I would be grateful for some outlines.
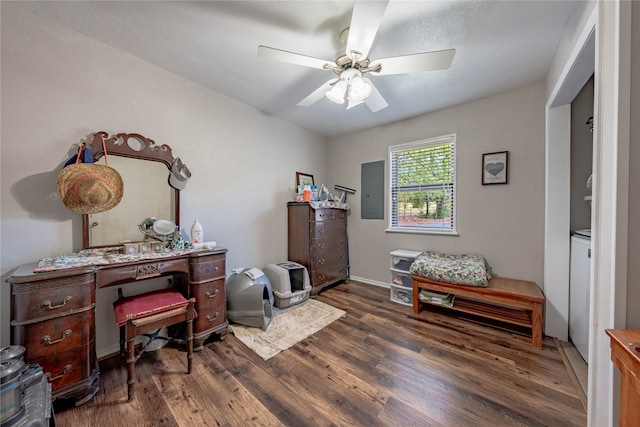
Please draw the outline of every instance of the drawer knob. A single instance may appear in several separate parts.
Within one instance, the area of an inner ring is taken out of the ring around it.
[[[63,333],[61,338],[53,341],[51,341],[51,336],[47,335],[42,337],[41,340],[42,343],[47,343],[45,344],[52,345],[58,343],[64,340],[67,336],[71,335],[72,331],[73,330],[67,329],[63,332]]]
[[[46,307],[51,310],[54,309],[60,308],[66,305],[66,303],[70,301],[72,298],[72,296],[68,296],[66,297],[65,297],[62,303],[57,305],[52,305],[51,301],[50,300],[46,300],[41,303],[41,307]]]
[[[51,373],[49,372],[45,373],[45,376],[48,378],[49,382],[52,382],[56,380],[60,379],[67,373],[71,370],[72,366],[71,364],[66,364],[68,365],[65,365],[61,374],[55,377],[51,377]]]
[[[325,260],[324,259],[320,259],[319,261],[318,259],[318,264],[323,265],[325,264]]]
[[[214,321],[218,318],[219,314],[219,312],[216,312],[214,316],[212,317],[209,315],[206,316],[206,318],[209,322],[213,322]]]
[[[325,243],[320,243],[319,245],[318,243],[318,248],[322,249],[325,248]]]
[[[205,295],[206,295],[207,298],[213,298],[217,296],[219,292],[219,290],[217,289],[215,289],[212,295],[208,290]]]

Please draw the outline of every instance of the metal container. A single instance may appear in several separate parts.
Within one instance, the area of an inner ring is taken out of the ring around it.
[[[21,400],[22,394],[21,377],[23,369],[25,365],[24,361],[17,359],[11,359],[9,360],[4,360],[0,362],[0,423],[3,424],[10,419],[20,411],[22,406]]]
[[[18,345],[12,345],[2,348],[0,351],[0,361],[15,359],[23,360],[23,356],[26,350],[25,347]]]

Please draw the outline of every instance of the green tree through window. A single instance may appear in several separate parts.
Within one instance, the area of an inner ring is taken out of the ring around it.
[[[390,229],[403,230],[427,230],[443,232],[455,232],[455,134],[446,136],[390,147],[389,152],[391,170],[390,175],[390,198],[391,202]]]

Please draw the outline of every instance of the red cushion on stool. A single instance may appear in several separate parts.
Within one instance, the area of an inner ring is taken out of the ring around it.
[[[116,324],[119,328],[127,322],[127,315],[134,314],[135,318],[143,318],[148,316],[186,306],[190,303],[180,292],[175,289],[163,289],[142,294],[122,298],[114,303],[114,312],[116,320]]]

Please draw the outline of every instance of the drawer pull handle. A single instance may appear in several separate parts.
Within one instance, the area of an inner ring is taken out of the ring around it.
[[[217,296],[219,292],[219,290],[217,289],[215,289],[212,295],[208,290],[205,295],[206,295],[207,298],[213,298]]]
[[[68,296],[66,297],[65,297],[62,303],[58,305],[52,305],[51,301],[50,300],[46,300],[41,303],[41,307],[46,307],[51,310],[54,309],[60,308],[66,305],[66,303],[70,301],[72,298],[72,296]]]
[[[326,246],[325,245],[324,243],[320,243],[318,246],[318,248],[322,249]]]
[[[66,329],[63,333],[61,338],[53,341],[51,341],[51,336],[47,335],[42,337],[41,340],[42,343],[47,343],[45,344],[52,345],[58,343],[64,340],[67,336],[71,335],[72,331],[71,329]]]
[[[319,275],[318,277],[320,281],[324,280],[326,276],[324,275]]]
[[[323,265],[324,265],[325,261],[324,259],[320,259],[319,261],[318,259],[318,264]]]
[[[218,318],[219,314],[219,312],[216,312],[213,318],[209,315],[206,316],[206,318],[209,322],[213,322],[214,321]]]
[[[60,379],[67,373],[71,370],[72,366],[73,365],[69,364],[65,366],[64,367],[62,372],[63,373],[55,377],[51,377],[51,373],[49,372],[45,373],[45,376],[48,378],[49,382],[53,382],[54,381]]]
[[[320,233],[324,233],[325,229],[323,228],[319,228],[321,229],[318,229],[319,234]]]

